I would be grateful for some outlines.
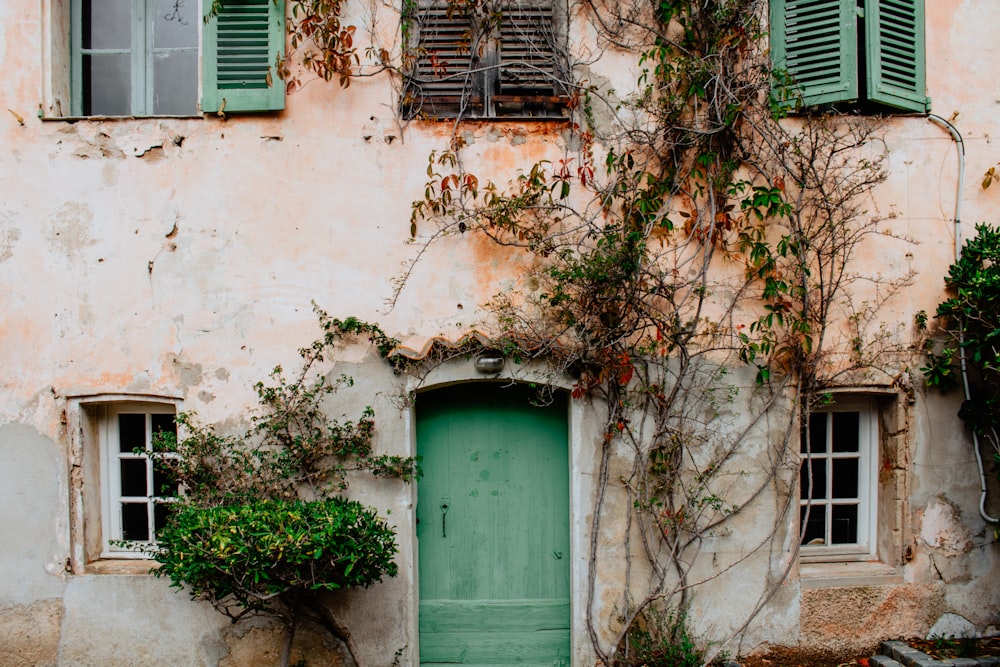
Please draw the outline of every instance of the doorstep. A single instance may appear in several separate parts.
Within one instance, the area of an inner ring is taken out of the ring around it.
[[[1000,657],[994,656],[986,656],[974,658],[960,658],[936,659],[910,646],[905,641],[882,641],[879,648],[879,654],[869,660],[870,667],[1000,667]]]

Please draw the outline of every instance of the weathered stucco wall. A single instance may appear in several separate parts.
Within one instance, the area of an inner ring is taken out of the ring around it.
[[[480,238],[459,235],[435,244],[421,260],[392,309],[393,281],[417,250],[407,242],[411,201],[423,192],[429,151],[445,147],[452,125],[397,120],[389,77],[358,80],[347,90],[315,82],[289,97],[282,114],[181,119],[40,120],[35,112],[58,96],[60,36],[49,34],[66,7],[52,0],[7,0],[0,4],[0,69],[4,75],[0,132],[0,357],[6,361],[0,379],[0,662],[9,665],[260,665],[279,650],[275,628],[263,621],[238,627],[135,566],[88,567],[70,574],[72,420],[66,413],[69,398],[96,394],[173,396],[207,422],[240,423],[255,400],[252,385],[278,364],[294,367],[297,349],[318,332],[311,301],[331,313],[379,321],[386,331],[417,347],[433,335],[455,338],[481,321],[483,303],[522,274],[525,260]],[[991,528],[978,516],[978,477],[969,440],[956,414],[959,398],[921,389],[916,356],[901,384],[915,386],[912,402],[900,393],[897,495],[889,514],[898,519],[885,543],[887,568],[792,569],[789,577],[733,650],[750,650],[765,642],[854,651],[886,636],[924,634],[943,613],[959,614],[982,631],[995,630],[1000,616],[1000,556]],[[944,294],[942,277],[953,258],[958,167],[956,144],[946,130],[917,115],[888,122],[889,177],[871,204],[871,215],[887,217],[887,235],[867,239],[858,264],[890,278],[913,274],[912,285],[890,300],[878,317],[908,335],[915,311],[932,311]],[[965,140],[962,235],[971,236],[974,221],[996,221],[997,187],[983,192],[978,180],[1000,157],[993,135],[1000,112],[990,87],[1000,74],[993,28],[1000,23],[1000,4],[970,0],[927,2],[928,87],[935,113],[955,122]],[[411,485],[384,482],[354,488],[354,493],[387,513],[398,531],[400,576],[334,603],[357,638],[365,666],[416,663],[415,492]],[[697,630],[724,638],[758,600],[763,585],[788,567],[798,520],[771,497],[744,519],[742,535],[720,535],[707,545],[706,577],[738,557],[771,525],[779,524],[776,541],[693,599]],[[463,124],[468,159],[482,176],[506,182],[522,164],[564,156],[574,141],[565,122]],[[396,399],[408,388],[366,346],[346,349],[336,367],[358,381],[343,397],[343,413],[376,407],[379,451],[406,455],[414,452],[413,410]],[[600,427],[599,406],[574,404],[571,411],[573,585],[581,597],[584,586]],[[606,562],[598,581],[599,607],[612,614],[621,528],[611,521],[600,538]],[[611,54],[591,66],[590,78],[626,91],[637,70],[630,54]],[[302,631],[296,651],[341,665],[341,649],[319,634]],[[592,664],[580,597],[574,597],[574,666]],[[467,362],[440,369],[425,385],[480,378]],[[745,453],[751,463],[767,451],[765,431],[759,451]]]

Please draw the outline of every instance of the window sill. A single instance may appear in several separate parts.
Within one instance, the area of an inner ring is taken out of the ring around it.
[[[158,569],[162,565],[155,560],[147,559],[102,559],[87,563],[84,569],[84,574],[106,574],[129,575],[148,575],[152,569]]]
[[[896,585],[903,583],[903,577],[895,568],[878,561],[847,561],[843,562],[801,563],[799,567],[800,585],[804,589],[845,588],[854,587]]]
[[[504,123],[521,124],[537,122],[546,124],[559,123],[568,124],[572,120],[566,116],[511,116],[465,116],[458,118],[452,116],[418,117],[409,118],[408,122],[414,123],[441,124],[445,123],[465,125],[472,124],[500,124]]]
[[[206,116],[200,115],[177,115],[125,116],[103,116],[99,115],[91,116],[39,116],[39,119],[44,122],[63,122],[74,123],[82,121],[122,121],[145,120],[162,120],[167,119],[190,120],[200,120],[211,114],[206,114]]]

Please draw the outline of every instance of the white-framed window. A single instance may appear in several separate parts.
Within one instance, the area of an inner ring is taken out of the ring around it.
[[[181,397],[152,394],[129,394],[106,393],[68,397],[66,415],[70,460],[70,533],[71,543],[70,566],[73,573],[99,572],[148,571],[148,564],[136,564],[137,571],[122,560],[149,558],[142,548],[155,542],[157,528],[161,528],[170,510],[171,499],[177,493],[149,456],[153,443],[153,434],[159,431],[175,431],[175,416],[180,407]]]
[[[284,86],[273,67],[285,54],[285,0],[229,0],[213,8],[213,0],[42,0],[53,32],[45,46],[50,75],[44,86],[46,118],[72,117],[189,116],[205,113],[276,111],[284,108]]]
[[[506,118],[565,117],[569,99],[566,84],[568,67],[565,56],[565,40],[558,25],[560,12],[554,0],[488,0],[482,4],[458,5],[441,0],[418,0],[410,5],[406,19],[411,37],[410,63],[405,82],[402,100],[403,113],[409,118]]]
[[[198,110],[199,28],[201,15],[196,0],[72,0],[72,50],[73,116],[106,116],[195,115]]]
[[[172,484],[162,467],[149,454],[153,451],[155,434],[167,432],[176,435],[175,411],[166,405],[135,404],[108,405],[100,422],[101,454],[101,475],[104,505],[102,515],[105,543],[102,555],[119,557],[136,555],[136,548],[156,543],[156,532],[164,526],[178,493],[176,485]]]
[[[801,431],[800,458],[800,532],[802,540],[801,553],[804,559],[866,558],[875,554],[877,514],[877,464],[879,456],[878,410],[874,400],[859,398],[837,400],[834,404],[816,409],[809,416]]]

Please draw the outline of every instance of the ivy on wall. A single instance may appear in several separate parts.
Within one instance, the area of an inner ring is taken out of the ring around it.
[[[561,155],[525,165],[505,183],[479,174],[456,117],[449,143],[428,155],[426,186],[412,204],[407,234],[418,247],[414,261],[396,281],[396,299],[401,298],[427,247],[479,234],[511,252],[522,253],[531,269],[517,286],[484,304],[483,319],[494,346],[515,360],[543,365],[556,378],[572,377],[574,398],[593,402],[602,412],[588,550],[587,631],[597,657],[607,665],[680,664],[708,659],[745,630],[771,599],[796,560],[793,556],[764,579],[728,638],[713,646],[699,645],[688,630],[690,601],[698,588],[783,544],[788,512],[797,511],[800,425],[831,386],[895,381],[905,371],[900,330],[879,324],[877,311],[910,277],[864,277],[852,263],[856,250],[873,234],[888,243],[894,237],[869,209],[870,192],[885,178],[882,120],[808,111],[787,119],[789,77],[773,69],[766,51],[765,0],[661,0],[655,3],[584,0],[563,5],[560,15],[582,22],[597,41],[588,52],[567,53],[569,79],[557,82],[567,93],[570,136]],[[413,12],[401,12],[401,49],[387,49],[345,22],[342,2],[293,0],[289,31],[298,62],[286,61],[280,71],[293,88],[304,71],[347,88],[352,77],[386,71],[400,90],[415,57],[409,39]],[[478,340],[413,363],[387,356],[393,342],[374,326],[323,317],[326,334],[339,336],[342,329],[369,336],[398,371],[422,375],[429,367],[475,351]],[[638,53],[639,74],[632,91],[620,92],[589,82],[581,73],[605,51]],[[763,512],[772,520],[715,573],[705,574],[703,546],[709,539],[732,534],[749,512]],[[278,375],[275,388],[257,387],[267,414],[281,415],[291,396],[312,400],[329,386],[285,385]],[[622,571],[612,610],[596,594],[601,571]],[[472,5],[501,22],[504,3],[452,1],[449,6],[467,15]],[[621,527],[622,546],[609,554],[600,548],[600,535],[612,526]],[[288,424],[267,420],[251,438],[279,436]],[[317,403],[306,411],[305,435],[325,419]],[[862,279],[879,296],[862,302],[854,294]],[[320,359],[330,348],[325,338],[305,359]],[[390,470],[409,475],[410,461],[388,461]],[[369,429],[367,414],[340,434]],[[298,448],[297,435],[279,441],[281,451]],[[356,461],[364,447],[338,452]],[[364,442],[371,431],[341,442]],[[215,435],[203,430],[202,443],[211,444]]]

